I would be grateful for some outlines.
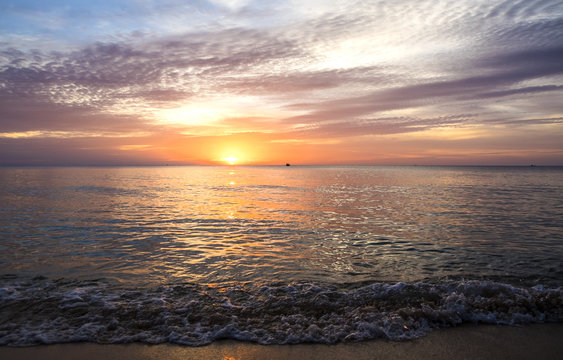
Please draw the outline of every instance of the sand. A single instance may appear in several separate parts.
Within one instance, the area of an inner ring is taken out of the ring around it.
[[[0,347],[0,359],[39,359],[54,360],[77,359],[83,360],[94,359],[166,359],[170,360],[185,359],[304,359],[457,359],[563,359],[563,324],[541,324],[519,327],[479,325],[467,325],[456,328],[437,330],[423,338],[412,341],[400,342],[392,342],[380,340],[332,345],[304,344],[294,345],[273,345],[265,346],[228,340],[216,342],[210,345],[201,347],[189,347],[168,344],[154,345],[139,344],[105,345],[86,343],[60,344],[22,348]]]

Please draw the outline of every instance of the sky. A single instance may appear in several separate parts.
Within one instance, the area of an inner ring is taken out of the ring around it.
[[[326,0],[200,0],[62,1],[2,0],[0,4],[0,165],[94,165],[269,164],[452,165],[563,165],[563,2],[559,0],[386,0],[382,1]]]

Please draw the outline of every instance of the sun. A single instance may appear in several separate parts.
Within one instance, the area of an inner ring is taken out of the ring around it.
[[[231,155],[222,159],[230,165],[235,165],[237,163],[238,159],[237,157]]]

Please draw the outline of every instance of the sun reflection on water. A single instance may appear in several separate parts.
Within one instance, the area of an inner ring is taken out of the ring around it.
[[[233,281],[288,280],[359,281],[376,277],[381,280],[400,276],[404,279],[448,275],[466,271],[467,264],[473,264],[473,271],[503,272],[513,264],[512,272],[524,271],[530,262],[528,245],[533,243],[535,253],[544,251],[547,257],[541,266],[557,269],[561,262],[550,263],[554,239],[560,238],[560,228],[544,209],[557,209],[558,197],[550,196],[561,188],[560,176],[542,176],[542,187],[533,186],[538,180],[536,173],[527,178],[521,173],[506,176],[507,170],[431,169],[329,168],[243,167],[216,167],[86,169],[33,169],[8,184],[3,191],[5,219],[9,219],[11,226],[4,226],[7,245],[20,270],[40,268],[47,276],[50,269],[87,277],[93,272],[108,278],[145,281],[185,281],[209,284]],[[23,230],[22,223],[50,234],[51,240],[44,243],[37,240],[37,233]],[[0,254],[0,264],[12,264],[6,271],[13,270],[13,262]],[[507,265],[502,259],[508,251],[513,261]],[[541,235],[537,222],[530,226],[533,219],[542,219]],[[10,217],[11,212],[19,214],[19,218]],[[60,259],[54,267],[52,258]],[[20,210],[37,209],[31,213]]]

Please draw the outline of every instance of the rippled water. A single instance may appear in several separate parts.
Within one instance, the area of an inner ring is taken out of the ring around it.
[[[384,336],[394,339],[418,336],[430,328],[465,321],[505,322],[562,320],[563,243],[563,168],[459,167],[234,167],[19,168],[0,168],[0,306],[0,344],[24,344],[65,341],[170,341],[199,345],[225,336],[267,343],[311,341],[328,342]],[[162,322],[183,321],[183,326],[149,322],[137,332],[128,310],[132,305],[145,310],[140,317],[175,310]],[[46,331],[40,316],[37,328],[26,328],[32,319],[19,313],[33,303],[39,313],[49,308],[45,316],[65,324]],[[533,303],[524,306],[520,300],[509,300],[532,310],[482,308],[483,293],[498,300],[514,297]],[[284,334],[282,316],[301,316],[293,320],[295,333]],[[95,322],[92,315],[110,311],[98,320],[101,327],[88,328],[76,339],[78,329]],[[401,315],[401,308],[417,312],[425,320],[413,325],[413,315]],[[397,307],[383,310],[371,303],[374,299]],[[200,319],[215,313],[219,318],[207,325]],[[404,284],[398,298],[391,296],[397,283]],[[451,297],[463,295],[463,312]],[[262,315],[247,312],[253,308],[261,309]],[[337,316],[344,327],[335,329]],[[313,322],[317,328],[302,328]],[[401,330],[393,336],[395,324]],[[319,305],[321,314],[311,310]]]
[[[55,276],[73,276],[78,278],[107,277],[122,281],[163,282],[183,281],[213,284],[227,282],[309,281],[352,282],[370,280],[410,281],[447,276],[510,276],[560,281],[563,277],[563,170],[556,168],[337,167],[155,167],[149,168],[87,168],[1,169],[0,224],[2,231],[0,271],[4,273]]]

